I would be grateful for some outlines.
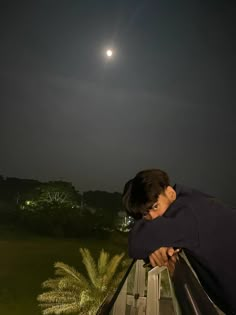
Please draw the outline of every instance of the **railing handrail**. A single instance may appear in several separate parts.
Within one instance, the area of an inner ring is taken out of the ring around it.
[[[183,315],[218,315],[218,313],[212,302],[210,300],[200,283],[189,266],[184,259],[180,254],[179,259],[176,263],[174,273],[172,277],[172,281],[175,291],[175,295],[179,304],[182,314]]]

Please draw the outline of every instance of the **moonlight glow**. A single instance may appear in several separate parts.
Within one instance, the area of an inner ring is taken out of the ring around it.
[[[110,49],[109,49],[106,51],[106,55],[109,57],[111,57],[113,55],[113,51]]]

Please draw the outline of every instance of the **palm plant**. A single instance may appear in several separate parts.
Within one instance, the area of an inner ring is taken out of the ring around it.
[[[115,288],[120,280],[122,271],[115,276],[116,271],[125,254],[115,255],[110,259],[110,255],[102,249],[96,265],[96,263],[89,250],[80,248],[80,252],[87,272],[88,278],[84,277],[82,274],[72,267],[61,262],[56,262],[54,266],[56,278],[45,281],[42,285],[43,288],[48,289],[48,291],[39,295],[37,298],[40,303],[39,305],[42,309],[42,315],[57,314],[55,315],[67,314],[94,315],[109,292],[111,290]]]

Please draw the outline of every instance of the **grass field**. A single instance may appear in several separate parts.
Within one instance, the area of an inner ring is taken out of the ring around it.
[[[110,237],[109,239],[101,240],[93,238],[79,239],[53,239],[45,238],[27,237],[20,239],[15,237],[9,237],[0,234],[0,314],[5,315],[40,315],[41,312],[37,305],[36,296],[42,292],[41,287],[41,283],[45,280],[54,275],[53,263],[57,261],[62,261],[73,266],[80,271],[85,272],[79,251],[80,247],[87,247],[96,258],[101,248],[113,254],[120,253],[126,250],[126,239],[122,238],[121,242],[117,241],[118,235]]]

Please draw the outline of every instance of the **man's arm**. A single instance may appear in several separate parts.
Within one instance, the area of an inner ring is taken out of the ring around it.
[[[198,239],[197,222],[190,209],[186,208],[187,209],[182,209],[173,217],[164,217],[166,216],[159,217],[151,221],[139,220],[130,232],[129,237],[129,254],[132,258],[139,259],[144,259],[146,258],[158,249],[162,247],[185,248],[192,248],[198,246]]]

